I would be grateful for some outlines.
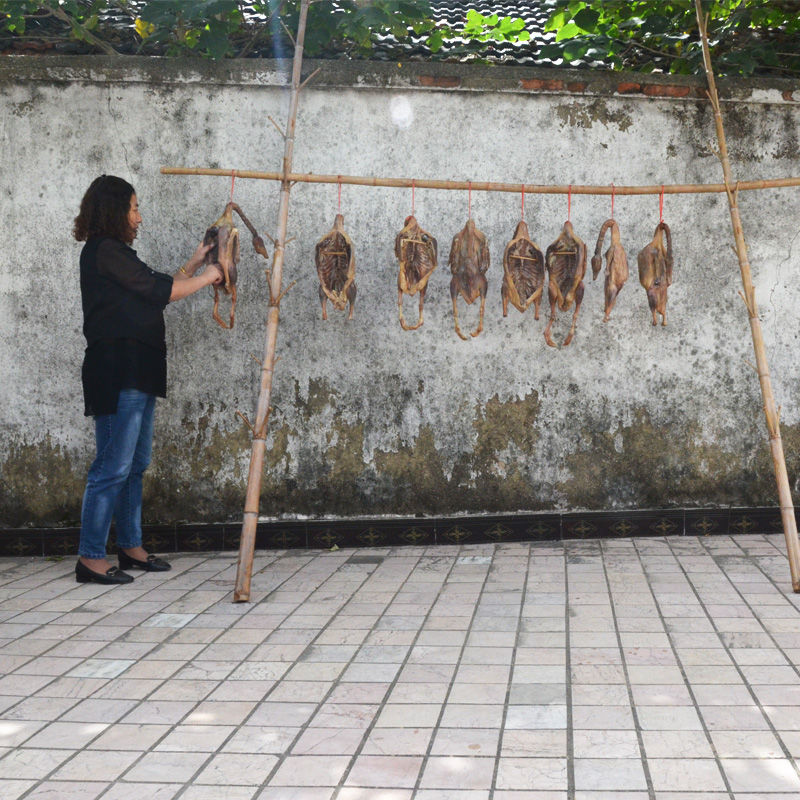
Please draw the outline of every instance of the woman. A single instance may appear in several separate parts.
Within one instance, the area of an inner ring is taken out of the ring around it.
[[[119,177],[102,175],[93,182],[82,199],[79,213],[74,222],[74,239],[85,242],[80,258],[80,280],[84,321],[83,329],[87,342],[82,371],[85,415],[94,417],[97,454],[90,468],[83,498],[79,555],[75,570],[76,581],[109,584],[130,583],[134,578],[123,570],[167,571],[172,567],[165,561],[147,553],[142,546],[141,516],[143,472],[150,462],[155,398],[166,396],[166,351],[163,310],[168,303],[188,296],[202,288],[222,281],[222,271],[215,264],[196,276],[211,245],[199,245],[188,261],[173,276],[150,269],[131,247],[142,219],[134,187]],[[107,562],[106,547],[112,516],[116,521],[119,568]]]

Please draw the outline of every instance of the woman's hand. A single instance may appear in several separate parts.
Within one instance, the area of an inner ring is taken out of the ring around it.
[[[197,247],[193,254],[183,266],[181,270],[189,277],[193,276],[196,271],[203,265],[206,255],[214,246],[213,241],[205,245],[202,241]]]
[[[216,262],[208,265],[202,274],[203,277],[208,279],[208,285],[218,285],[224,282],[224,273],[222,267]]]

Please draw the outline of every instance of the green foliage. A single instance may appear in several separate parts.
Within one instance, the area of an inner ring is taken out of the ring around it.
[[[38,0],[0,0],[0,50],[30,43],[67,52],[141,53],[146,55],[197,56],[216,59],[257,55],[264,57],[291,57],[301,0]],[[552,10],[546,26],[549,41],[538,49],[539,62],[579,66],[598,64],[608,68],[688,74],[703,71],[694,0],[541,0]],[[312,0],[306,33],[305,52],[309,57],[369,58],[376,44],[391,35],[400,53],[405,43],[425,46],[433,58],[481,58],[490,42],[526,42],[532,37],[523,20],[469,10],[462,28],[451,29],[435,21],[429,0]],[[715,71],[728,75],[793,74],[800,72],[800,3],[796,0],[702,0],[708,19]]]
[[[481,41],[495,40],[500,41],[526,41],[530,39],[530,34],[525,28],[524,20],[517,18],[505,17],[501,18],[496,14],[485,16],[474,10],[468,10],[465,25],[460,35],[466,38]]]
[[[593,59],[611,68],[645,71],[659,70],[679,74],[702,73],[702,51],[697,31],[695,0],[554,0],[554,7],[544,31],[555,33],[554,40],[540,49],[539,57],[562,61],[566,65],[581,65]],[[796,0],[702,0],[702,7],[708,18],[710,46],[715,70],[718,74],[747,76],[766,73],[797,74],[800,70],[800,9]]]

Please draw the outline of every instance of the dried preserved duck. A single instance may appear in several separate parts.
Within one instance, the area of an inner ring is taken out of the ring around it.
[[[517,226],[512,239],[505,248],[503,259],[504,276],[501,291],[503,310],[503,316],[507,316],[509,302],[522,313],[533,304],[535,319],[539,320],[539,311],[545,280],[545,266],[544,257],[540,249],[531,239],[525,221],[521,220]]]
[[[460,329],[457,305],[457,299],[459,295],[470,305],[480,296],[479,324],[477,328],[469,334],[474,337],[478,336],[483,329],[485,303],[488,284],[485,274],[490,264],[490,257],[487,237],[475,226],[474,220],[470,218],[462,230],[453,237],[448,261],[452,275],[450,289],[456,334],[463,340],[468,340]]]
[[[320,285],[319,294],[322,310],[322,319],[327,321],[327,301],[330,300],[336,310],[343,311],[349,303],[348,319],[353,319],[354,306],[357,290],[355,279],[355,260],[351,239],[344,230],[344,222],[342,214],[337,214],[332,229],[320,239],[315,248],[315,262]]]
[[[401,327],[405,330],[417,330],[423,323],[423,306],[429,278],[437,266],[437,240],[421,227],[413,215],[406,218],[403,228],[395,238],[395,254],[399,264],[398,285],[398,308]],[[413,296],[419,292],[419,302],[418,321],[416,325],[409,325],[405,320],[403,312],[403,295]]]
[[[602,266],[601,248],[607,232],[611,230],[611,244],[605,255],[606,262],[604,292],[605,301],[603,322],[608,321],[618,295],[628,278],[629,272],[626,254],[621,244],[619,227],[614,219],[608,219],[603,224],[599,233],[594,254],[591,261],[593,280],[597,278]]]
[[[234,210],[251,233],[254,249],[265,258],[269,257],[263,240],[239,206],[230,201],[226,206],[222,216],[207,229],[203,240],[204,244],[214,244],[203,259],[206,264],[218,263],[222,269],[224,277],[223,284],[214,285],[214,303],[212,317],[224,329],[231,329],[234,325],[237,296],[238,264],[240,257],[239,231],[234,225],[233,214]],[[220,292],[231,297],[229,323],[224,322],[219,313],[219,298]]]
[[[571,343],[576,330],[578,314],[584,293],[583,278],[585,274],[587,253],[585,244],[574,232],[571,222],[566,221],[558,238],[546,249],[545,259],[548,275],[548,295],[550,306],[550,317],[544,335],[548,346],[557,346],[551,337],[551,328],[556,318],[556,306],[561,311],[568,311],[574,304],[575,308],[572,318],[570,330],[562,345],[567,346]]]
[[[673,266],[673,257],[670,227],[662,220],[656,227],[652,241],[640,251],[637,258],[638,262],[639,280],[647,294],[648,304],[652,314],[652,324],[657,326],[657,313],[661,316],[663,327],[666,323],[667,288],[672,284]]]

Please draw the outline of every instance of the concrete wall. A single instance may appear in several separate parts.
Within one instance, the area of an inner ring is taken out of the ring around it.
[[[659,220],[658,197],[617,197],[615,211],[633,270],[609,323],[602,323],[603,280],[588,281],[576,339],[569,348],[550,349],[542,338],[546,315],[501,313],[502,253],[520,215],[519,195],[472,192],[472,215],[491,243],[485,333],[466,343],[453,333],[447,262],[451,238],[468,219],[467,192],[416,190],[416,215],[440,243],[441,264],[431,279],[422,329],[404,333],[397,322],[394,239],[411,207],[410,190],[343,186],[340,206],[356,250],[358,298],[353,322],[337,311],[321,321],[313,254],[316,241],[330,229],[338,204],[336,185],[298,184],[292,192],[285,277],[296,284],[283,301],[261,510],[265,516],[358,515],[773,504],[776,496],[749,333],[724,195],[666,196],[664,217],[674,231],[675,271],[666,327],[653,328],[634,262]],[[273,171],[280,169],[284,143],[269,119],[286,122],[288,63],[197,63],[131,59],[6,57],[0,61],[0,219],[0,409],[0,526],[74,524],[93,445],[91,421],[83,417],[79,375],[83,349],[77,265],[80,247],[69,235],[81,196],[92,179],[102,172],[120,174],[136,186],[144,222],[135,248],[156,269],[173,270],[184,261],[229,198],[230,179],[161,176],[160,166],[204,166]],[[552,184],[658,184],[719,182],[722,172],[713,151],[714,123],[697,81],[626,76],[457,65],[353,64],[333,62],[302,92],[293,166],[299,172]],[[168,308],[169,397],[158,406],[155,455],[147,483],[147,522],[218,521],[241,516],[251,438],[234,411],[254,416],[259,370],[250,355],[262,353],[267,309],[264,269],[244,237],[237,324],[231,333],[214,325],[206,291]],[[793,486],[797,482],[800,438],[797,347],[799,188],[741,193],[740,200]],[[800,92],[781,82],[722,83],[734,176],[742,180],[800,175]],[[564,195],[528,195],[525,210],[532,236],[543,249],[556,237],[568,211]],[[239,179],[234,197],[262,231],[276,232],[278,184]],[[606,197],[574,196],[570,218],[591,251],[611,205]],[[460,306],[465,327],[474,327],[478,306]],[[567,331],[568,315],[559,315],[553,332],[560,342]]]

